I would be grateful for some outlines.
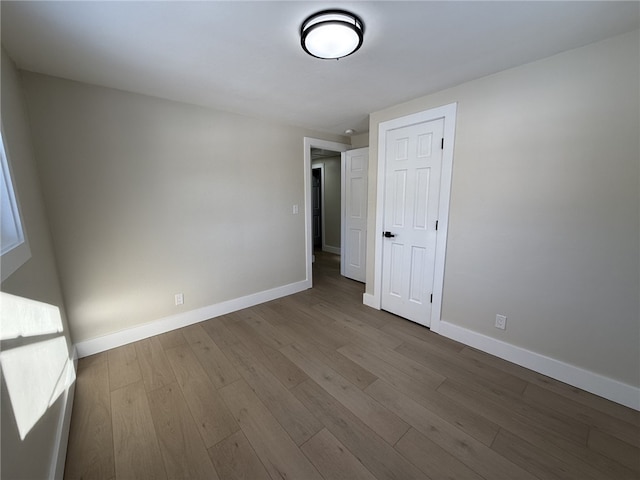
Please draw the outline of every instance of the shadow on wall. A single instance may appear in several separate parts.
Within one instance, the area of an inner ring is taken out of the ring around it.
[[[73,359],[69,357],[66,339],[63,333],[63,326],[59,308],[48,304],[0,292],[0,363],[2,374],[16,422],[20,439],[24,440],[34,426],[54,403],[75,382],[75,373]]]

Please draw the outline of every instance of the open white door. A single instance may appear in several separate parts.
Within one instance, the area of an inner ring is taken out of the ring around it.
[[[361,148],[360,149],[350,150],[342,153],[342,219],[342,244],[341,274],[347,277],[364,283],[366,274],[366,243],[367,221],[368,171],[368,162],[369,148]]]

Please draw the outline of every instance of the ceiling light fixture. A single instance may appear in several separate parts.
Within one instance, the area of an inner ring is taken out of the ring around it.
[[[324,10],[310,16],[303,22],[300,31],[302,48],[310,55],[322,59],[339,59],[350,55],[359,49],[363,43],[364,25],[359,17],[349,12],[342,10]]]

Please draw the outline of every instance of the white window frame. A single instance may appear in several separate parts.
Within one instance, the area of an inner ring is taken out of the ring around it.
[[[3,188],[0,213],[2,224],[6,223],[11,225],[14,233],[12,241],[8,243],[2,237],[0,250],[1,256],[1,278],[3,282],[19,268],[31,258],[31,253],[24,226],[22,222],[21,208],[14,183],[6,146],[4,142],[4,129],[0,127],[0,180]]]

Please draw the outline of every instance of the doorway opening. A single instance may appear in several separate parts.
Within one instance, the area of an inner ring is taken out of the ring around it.
[[[323,165],[318,166],[312,166],[312,194],[313,236],[313,242],[314,256],[316,251],[322,250],[323,236],[324,232],[323,225],[323,211],[322,204],[324,200],[323,190],[324,184],[322,180],[323,174]]]
[[[312,204],[313,226],[313,249],[337,255],[341,255],[341,164],[342,160],[340,152],[326,149],[312,148]]]
[[[305,137],[304,142],[305,201],[306,249],[306,280],[308,288],[312,288],[312,268],[315,248],[320,252],[327,254],[341,255],[341,211],[340,207],[341,185],[341,159],[340,154],[351,148],[349,144],[340,143]],[[317,192],[314,192],[314,182],[319,183]],[[319,208],[319,212],[314,209],[314,201],[317,197],[316,204]]]

